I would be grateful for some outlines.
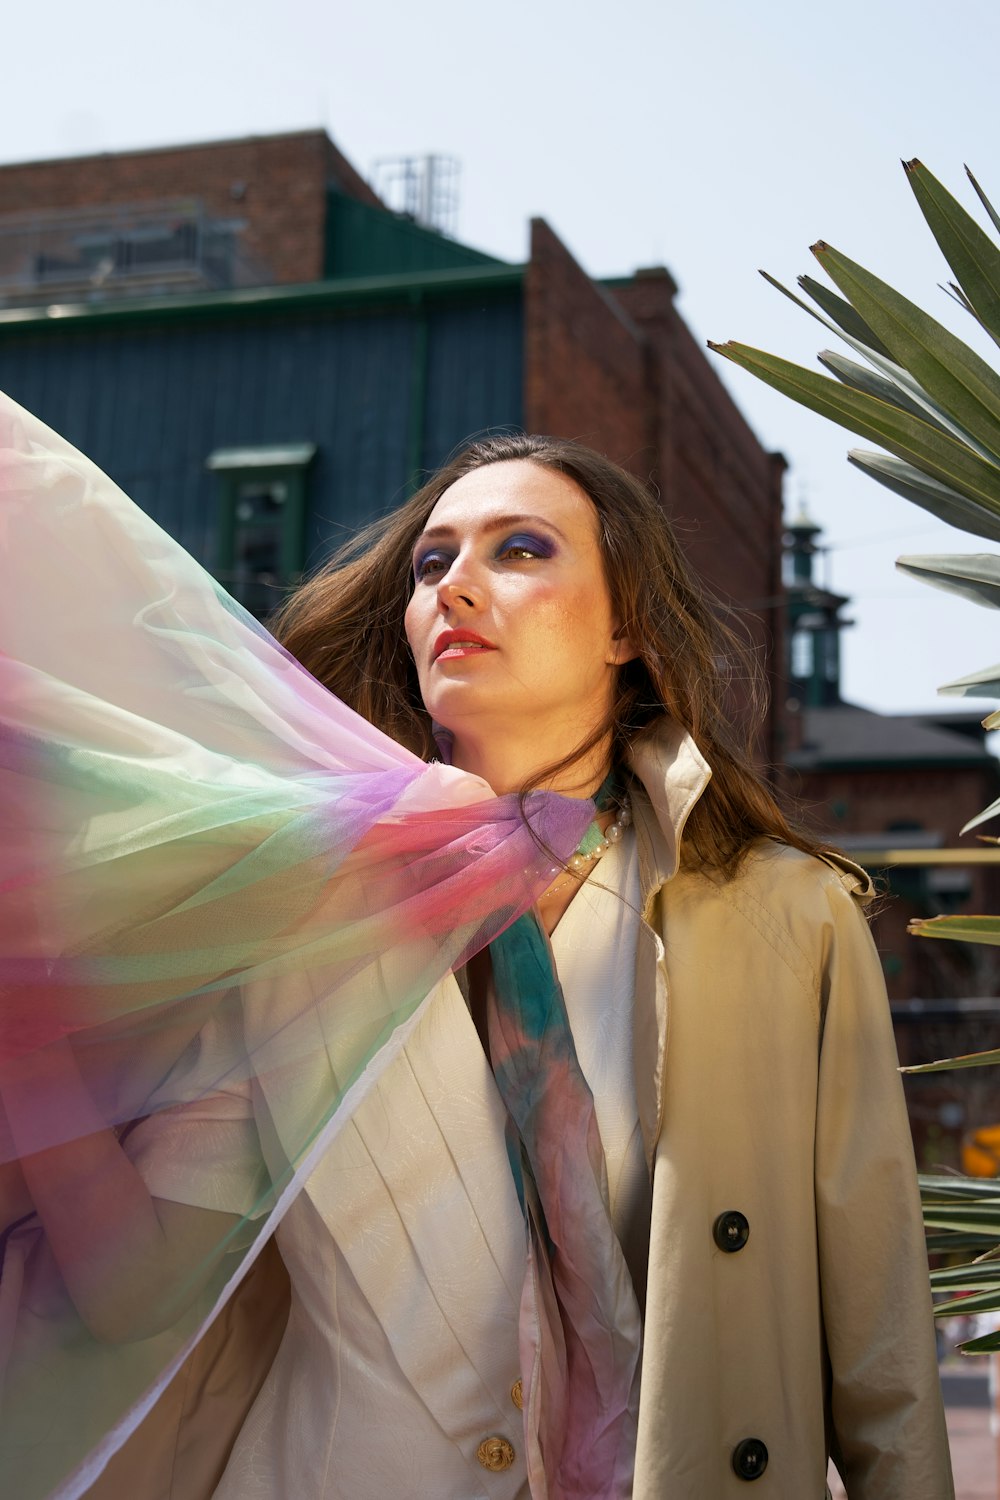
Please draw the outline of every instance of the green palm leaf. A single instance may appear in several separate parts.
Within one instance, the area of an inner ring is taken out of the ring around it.
[[[780,391],[827,418],[875,442],[995,514],[1000,515],[1000,467],[922,418],[915,417],[865,392],[858,391],[760,350],[730,341],[722,345],[709,342],[709,347]]]
[[[977,449],[985,459],[993,457],[988,449],[981,447],[933,401],[910,373],[891,358],[885,348],[863,321],[855,317],[853,323],[842,310],[850,310],[850,305],[809,277],[799,277],[799,285],[826,292],[825,304],[834,308],[834,322],[824,317],[767,272],[760,271],[766,281],[831,332],[840,336],[857,353],[879,371],[900,396],[905,396],[929,421],[944,427],[962,442]],[[716,345],[710,343],[709,347],[716,349]]]
[[[947,1175],[933,1174],[920,1174],[919,1183],[922,1200],[926,1202],[938,1202],[956,1199],[1000,1199],[1000,1179],[986,1178],[972,1178],[952,1173]]]
[[[908,180],[927,223],[958,281],[961,296],[993,339],[1000,344],[1000,249],[981,227],[918,159],[904,164]]]
[[[939,687],[938,692],[945,695],[983,697],[1000,697],[1000,663],[976,671]],[[994,728],[999,726],[984,721],[987,728]]]
[[[991,1353],[1000,1350],[1000,1330],[961,1344],[957,1346],[962,1352],[969,1354]]]
[[[824,317],[769,273],[761,268],[759,273],[765,281],[829,330],[845,337],[846,341],[866,355],[873,353],[891,361],[890,352],[848,302],[823,284],[805,274],[797,278],[797,285],[823,309]]]
[[[821,307],[844,334],[848,335],[850,339],[886,359],[892,360],[891,353],[852,305],[813,277],[803,275],[797,278],[797,284]]]
[[[956,1290],[1000,1292],[1000,1268],[996,1261],[987,1261],[959,1267],[949,1267],[931,1272],[931,1283],[933,1291]]]
[[[1000,541],[1000,518],[984,506],[961,495],[954,489],[929,477],[912,465],[890,455],[866,450],[853,449],[848,452],[848,461],[890,490],[957,528],[989,540]]]
[[[962,1296],[937,1304],[934,1309],[935,1318],[964,1313],[970,1315],[981,1312],[990,1312],[1000,1309],[1000,1287],[995,1287],[991,1290]]]
[[[965,1068],[994,1065],[1000,1062],[1000,1049],[992,1049],[982,1052],[944,1059],[918,1065],[912,1065],[900,1068],[901,1073],[916,1074],[955,1070]],[[973,938],[966,936],[963,941],[982,941],[982,938]],[[922,934],[926,936],[934,936],[935,934]],[[947,934],[936,934],[940,937]]]
[[[818,362],[843,383],[857,390],[864,391],[944,430],[968,440],[968,435],[962,433],[955,425],[928,409],[928,404],[918,402],[902,386],[873,369],[838,354],[834,351],[824,350],[818,354]]]
[[[932,1229],[949,1229],[958,1231],[993,1235],[994,1240],[1000,1240],[1000,1207],[988,1204],[950,1205],[925,1204],[923,1214],[925,1226]]]
[[[915,919],[909,923],[909,932],[915,936],[1000,945],[1000,916],[988,915],[960,915]],[[972,1060],[952,1060],[953,1066],[973,1066],[980,1065]],[[944,1064],[928,1064],[912,1071],[934,1071]],[[988,1053],[971,1054],[969,1058],[986,1058]],[[1000,1060],[1000,1049],[996,1049],[994,1060]]]
[[[966,165],[965,169],[966,174],[982,204],[989,216],[995,228],[1000,232],[1000,217],[971,171]]]
[[[993,454],[1000,455],[1000,377],[984,360],[941,324],[898,292],[823,241],[812,247],[817,259],[889,350],[894,360],[910,372],[932,399]]]
[[[813,306],[766,275],[768,281],[825,327],[834,327],[862,363],[826,350],[818,358],[834,380],[735,341],[710,347],[800,404],[875,443],[883,452],[852,449],[849,461],[884,486],[958,528],[1000,542],[1000,376],[977,352],[907,298],[824,241],[812,249],[836,287],[836,292],[805,276],[797,284]],[[1000,246],[916,159],[904,165],[916,200],[955,277],[947,292],[1000,344]],[[937,1179],[923,1182],[929,1249],[998,1252],[1000,1238],[1000,1183],[993,1191],[978,1180],[965,1187]],[[969,556],[904,557],[898,565],[909,575],[993,608],[1000,608],[1000,558],[982,553]],[[913,922],[909,931],[923,937],[1000,945],[1000,916],[960,915]],[[939,1287],[970,1292],[960,1310],[1000,1308],[1000,1261],[961,1270]],[[1000,696],[1000,664],[955,679],[942,692]],[[1000,1048],[905,1069],[916,1074],[1000,1063]],[[968,1353],[1000,1348],[1000,1333],[964,1345]],[[996,231],[1000,218],[970,172],[969,178]],[[1000,813],[1000,799],[967,824],[965,831]],[[987,728],[1000,727],[1000,711],[986,720]]]
[[[996,1237],[992,1235],[977,1235],[944,1231],[938,1232],[932,1231],[926,1235],[926,1245],[929,1254],[943,1253],[947,1254],[979,1250],[988,1252],[994,1250],[996,1243]]]
[[[893,458],[854,453],[851,460],[888,487],[961,528],[998,540],[991,518],[999,514],[1000,376],[976,353],[908,299],[822,241],[813,250],[838,287],[835,292],[809,277],[799,278],[799,287],[817,306],[811,306],[765,272],[765,279],[826,327],[836,329],[850,347],[878,373],[872,378],[850,361],[821,356],[838,377],[885,407],[897,408],[919,425],[915,432],[884,421],[884,412],[835,402],[821,383],[812,384],[798,367],[735,343],[709,345],[785,394],[834,421],[877,441]],[[914,161],[906,166],[911,187],[956,276],[955,297],[986,324],[1000,326],[1000,249],[921,164]],[[944,425],[969,462],[956,461],[953,449],[927,442],[927,428]],[[970,172],[969,177],[994,225],[1000,229],[1000,218]]]
[[[899,570],[929,585],[957,594],[985,607],[1000,608],[1000,554],[971,554],[956,556],[948,555],[904,556],[897,559],[896,566]]]

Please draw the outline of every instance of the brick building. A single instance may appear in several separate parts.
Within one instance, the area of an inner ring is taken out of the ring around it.
[[[528,264],[508,265],[388,210],[322,131],[0,167],[0,385],[83,448],[230,587],[258,611],[352,528],[398,502],[420,475],[476,430],[506,425],[580,438],[656,485],[697,569],[737,616],[774,685],[783,654],[780,564],[782,459],[762,450],[674,307],[675,284],[662,267],[601,284],[587,275],[543,219],[533,221]],[[783,691],[778,690],[760,737],[761,755],[771,765],[781,760]]]
[[[888,986],[901,1062],[918,1063],[995,1047],[1000,1023],[1000,948],[915,938],[906,931],[911,919],[956,913],[1000,912],[1000,852],[959,833],[969,820],[1000,797],[1000,767],[987,745],[979,714],[963,712],[915,715],[880,714],[843,701],[840,691],[840,633],[850,622],[840,613],[849,600],[821,586],[811,573],[820,529],[803,514],[786,527],[792,738],[786,761],[791,791],[800,798],[805,817],[819,836],[844,849],[871,871],[885,893],[872,926]],[[975,1070],[908,1077],[906,1087],[916,1142],[926,1163],[959,1164],[959,1143],[965,1130],[999,1122],[994,1070]]]
[[[196,206],[205,222],[230,228],[239,241],[242,255],[264,282],[277,285],[320,280],[325,274],[327,195],[331,191],[376,208],[382,207],[373,191],[321,130],[201,145],[16,164],[0,167],[0,245],[11,242],[15,227],[58,238],[61,224],[69,225],[62,242],[66,251],[80,250],[78,225],[88,219],[113,224],[116,213],[127,222],[129,211],[149,206],[177,214]],[[16,293],[10,282],[13,262],[0,260],[9,282],[3,290],[8,301]]]

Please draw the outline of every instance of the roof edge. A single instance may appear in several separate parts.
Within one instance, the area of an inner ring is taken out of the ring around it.
[[[325,126],[318,125],[281,131],[258,133],[202,140],[81,152],[1,162],[0,170],[59,165],[68,162],[78,163],[119,158],[167,154],[209,148],[219,148],[301,138],[323,137],[328,143],[335,145]]]
[[[502,264],[382,276],[349,278],[313,283],[302,283],[180,295],[175,293],[155,298],[129,297],[90,303],[56,302],[0,309],[0,331],[63,327],[69,324],[117,324],[143,320],[166,321],[185,314],[196,317],[222,316],[259,311],[272,311],[384,301],[417,302],[427,299],[443,299],[454,293],[496,291],[519,286],[523,281],[525,266]]]

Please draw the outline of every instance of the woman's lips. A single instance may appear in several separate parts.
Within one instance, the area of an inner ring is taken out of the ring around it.
[[[435,661],[449,660],[484,654],[494,648],[469,644],[464,646],[458,645],[446,648],[437,654]]]
[[[442,632],[434,643],[434,661],[456,659],[479,654],[496,649],[492,643],[479,636],[474,632],[463,632],[455,630]]]

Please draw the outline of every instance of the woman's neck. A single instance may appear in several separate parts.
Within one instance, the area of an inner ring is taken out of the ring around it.
[[[451,764],[484,779],[497,795],[519,791],[526,786],[558,792],[570,797],[583,798],[594,795],[607,773],[610,744],[607,739],[553,776],[537,781],[538,774],[575,749],[572,744],[561,746],[541,743],[536,739],[518,741],[507,735],[485,740],[456,735],[452,747]]]

